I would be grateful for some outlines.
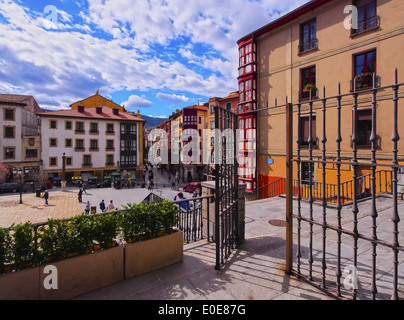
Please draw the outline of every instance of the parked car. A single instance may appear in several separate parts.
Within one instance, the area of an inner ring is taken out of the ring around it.
[[[0,193],[11,192],[20,192],[21,187],[20,184],[12,182],[10,183],[6,183],[0,184]]]
[[[188,185],[183,187],[183,191],[186,192],[192,193],[193,192],[198,188],[201,189],[201,183],[199,182],[190,182]]]
[[[97,188],[111,187],[111,181],[109,180],[105,180],[96,184]]]

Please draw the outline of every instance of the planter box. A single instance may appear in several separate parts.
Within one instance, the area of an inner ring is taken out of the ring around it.
[[[124,280],[131,277],[142,274],[179,262],[183,261],[183,232],[177,231],[172,234],[145,241],[128,244],[66,259],[20,271],[0,275],[0,300],[58,300],[69,299]],[[57,281],[57,289],[46,289],[44,283],[48,283],[49,278],[54,276]],[[48,265],[56,267],[57,274],[43,273]]]
[[[183,232],[179,231],[174,232],[174,233],[150,240],[125,244],[125,279],[129,278],[149,272],[179,262],[183,261]]]
[[[58,289],[45,289],[44,284],[44,280],[49,275],[44,273],[44,269],[46,265],[41,266],[40,279],[40,300],[62,300],[67,299],[107,286],[124,280],[123,267],[123,246],[120,246],[88,254],[82,255],[49,264],[57,267],[58,277]]]
[[[7,274],[0,276],[0,300],[57,300],[68,299],[118,282],[124,280],[123,266],[124,246],[119,246],[113,248],[58,261],[32,268]],[[43,272],[47,265],[55,266],[57,271],[57,289],[46,289],[44,285],[44,281],[49,274]]]
[[[0,275],[0,300],[39,300],[39,286],[40,268],[38,267],[28,269],[14,272],[2,275]]]

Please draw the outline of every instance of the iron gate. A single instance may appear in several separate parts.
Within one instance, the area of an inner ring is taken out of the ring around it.
[[[238,175],[237,152],[237,141],[238,115],[217,106],[214,108],[215,114],[215,134],[214,143],[215,175],[215,235],[214,239],[216,243],[216,262],[215,269],[219,270],[229,257],[234,248],[238,245]]]
[[[297,129],[297,147],[293,154],[292,139],[292,130],[288,130],[287,175],[287,268],[289,272],[307,281],[326,292],[339,298],[365,299],[390,298],[396,300],[404,297],[404,276],[403,272],[404,248],[399,242],[399,224],[404,206],[399,197],[398,174],[404,171],[403,154],[399,152],[399,99],[404,96],[398,91],[404,84],[399,82],[396,69],[394,85],[382,87],[378,85],[376,76],[373,77],[373,84],[361,91],[354,81],[351,92],[342,95],[339,85],[337,96],[327,97],[324,89],[323,98],[312,98],[311,93],[307,100],[300,100],[295,107],[297,125],[292,126]],[[353,180],[351,205],[343,206],[345,194],[342,189],[342,168],[351,170]],[[336,172],[336,186],[335,199],[331,199],[327,190],[327,181],[331,168]],[[363,166],[368,168],[370,179],[367,189],[364,190],[360,181],[360,170]],[[383,184],[388,186],[387,196],[381,198],[382,194],[379,180],[384,175],[378,174],[380,168],[390,172]],[[370,127],[364,137],[359,114],[366,114]],[[351,153],[342,152],[342,144],[347,141],[346,130],[352,130],[350,139]],[[291,126],[293,122],[293,105],[287,104],[287,125]],[[381,148],[379,131],[386,132],[386,125],[391,133],[390,143],[384,133],[383,150]],[[322,129],[320,140],[316,140],[313,128],[317,116],[317,127]],[[342,113],[347,111],[352,115],[352,124],[342,121]],[[308,121],[307,137],[301,126],[303,115]],[[336,131],[327,130],[327,120],[335,122],[331,125]],[[322,183],[314,184],[315,172]],[[293,172],[297,177],[297,184],[293,185]],[[303,198],[303,188],[307,194],[307,202]],[[328,146],[332,142],[336,149],[332,150]],[[293,220],[297,220],[297,228],[293,228]],[[320,193],[321,197],[314,197],[314,193]],[[296,242],[292,241],[295,233],[297,237]],[[329,206],[330,201],[334,202],[334,207]],[[366,112],[361,108],[367,104]],[[367,157],[362,156],[366,148]],[[333,117],[326,116],[332,111]],[[333,157],[328,156],[331,151]]]

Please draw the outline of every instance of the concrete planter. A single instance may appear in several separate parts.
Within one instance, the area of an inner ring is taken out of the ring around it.
[[[172,264],[183,261],[183,232],[179,231],[174,232],[174,233],[150,240],[125,244],[125,278],[129,278],[149,272],[153,271]]]
[[[0,300],[60,300],[69,299],[86,293],[124,280],[131,277],[142,274],[179,262],[183,261],[183,232],[178,231],[174,233],[150,240],[127,244],[46,264],[21,271],[0,275]],[[44,269],[51,265],[56,274]],[[58,287],[49,289],[49,282]],[[50,280],[52,275],[54,280]]]
[[[28,269],[7,274],[0,276],[0,300],[57,300],[68,299],[123,280],[124,280],[123,265],[123,246],[116,247],[55,262]],[[56,281],[57,289],[46,289],[44,284],[49,273],[44,271],[47,266],[54,266],[57,273],[53,275]]]

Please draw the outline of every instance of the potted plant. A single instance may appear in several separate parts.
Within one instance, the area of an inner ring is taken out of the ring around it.
[[[303,89],[303,92],[309,92],[310,90],[314,90],[313,91],[317,89],[313,84],[309,83],[305,85]]]

